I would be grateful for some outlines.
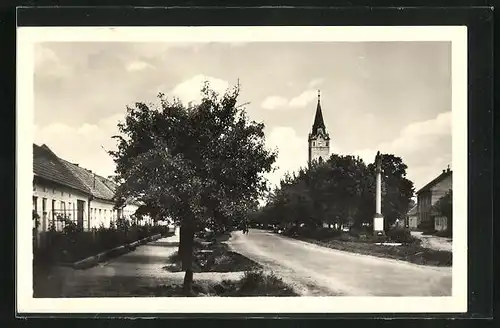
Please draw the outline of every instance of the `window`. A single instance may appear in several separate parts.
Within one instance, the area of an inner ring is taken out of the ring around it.
[[[326,145],[328,148],[329,144],[329,141],[326,141]]]
[[[66,214],[66,205],[64,201],[61,201],[61,210],[65,218]]]
[[[315,142],[313,142],[313,148],[315,146]]]
[[[47,207],[47,200],[48,199],[44,198],[42,200],[42,209],[43,215],[46,215],[47,214],[47,210],[46,205]]]
[[[37,213],[38,212],[37,207],[37,199],[39,199],[35,196],[32,197],[33,203],[33,211]]]

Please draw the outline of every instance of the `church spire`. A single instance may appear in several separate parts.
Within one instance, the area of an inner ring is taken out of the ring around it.
[[[322,128],[323,131],[326,131],[325,126],[323,118],[320,100],[320,90],[318,90],[318,99],[316,112],[314,122],[312,129],[312,133],[315,134],[316,134],[319,128]]]

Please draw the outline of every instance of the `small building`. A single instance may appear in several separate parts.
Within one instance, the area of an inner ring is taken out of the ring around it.
[[[452,189],[452,170],[448,167],[447,169],[442,171],[442,173],[419,190],[417,192],[417,204],[418,225],[427,225],[430,227],[434,227],[434,230],[447,230],[447,225],[446,218],[441,216],[434,210],[434,206],[438,201],[442,197],[450,190]]]
[[[420,223],[417,210],[418,210],[418,205],[414,205],[407,214],[407,224],[408,228],[412,230],[416,230],[418,227]]]
[[[119,209],[115,208],[115,202],[114,198],[116,186],[112,181],[78,165],[60,158],[46,145],[39,146],[33,143],[33,212],[38,214],[39,219],[38,232],[48,231],[51,227],[57,231],[62,230],[69,220],[82,230],[88,230],[102,226],[109,227],[111,222],[119,218],[129,218],[138,207],[138,204],[132,201],[127,202],[123,208]]]

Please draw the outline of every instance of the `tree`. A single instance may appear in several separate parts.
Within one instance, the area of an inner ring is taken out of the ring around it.
[[[452,230],[453,222],[453,202],[452,189],[450,189],[446,194],[439,199],[434,206],[434,210],[441,215],[446,217],[447,219],[447,230],[449,234],[451,234],[453,229]]]
[[[184,286],[185,293],[191,293],[193,277],[192,264],[194,233],[207,226],[219,232],[234,224],[235,217],[241,219],[262,193],[266,191],[266,181],[262,175],[270,171],[277,155],[264,147],[264,124],[249,120],[243,108],[236,105],[240,89],[239,85],[220,96],[206,82],[202,91],[203,96],[200,104],[186,107],[179,100],[169,101],[163,94],[159,94],[159,106],[154,108],[143,103],[136,103],[134,107],[128,107],[125,122],[119,124],[118,150],[110,152],[116,164],[117,196],[124,199],[132,197],[146,204],[153,214],[161,213],[172,218],[180,227],[180,237],[179,252],[185,273]]]
[[[365,164],[361,158],[349,155],[343,156],[333,154],[328,160],[321,163],[315,162],[306,169],[299,170],[297,174],[285,176],[281,182],[280,187],[275,190],[271,199],[261,213],[261,220],[271,220],[268,222],[304,224],[318,227],[324,223],[333,224],[352,224],[359,229],[363,224],[372,222],[375,211],[375,164]],[[383,154],[382,159],[383,181],[382,210],[386,223],[386,227],[391,224],[398,218],[404,218],[408,210],[409,203],[413,194],[413,183],[405,177],[407,167],[400,158],[390,154]]]

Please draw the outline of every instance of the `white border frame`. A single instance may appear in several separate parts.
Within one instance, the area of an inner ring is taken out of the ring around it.
[[[16,202],[17,206],[16,231],[16,304],[18,314],[30,313],[254,313],[447,313],[467,312],[467,26],[383,27],[347,27],[21,27],[17,29],[17,162],[16,179],[17,185]],[[33,298],[32,285],[32,251],[32,231],[31,208],[20,204],[31,204],[32,188],[32,159],[34,96],[33,84],[34,66],[34,43],[50,41],[71,42],[85,41],[120,42],[249,42],[257,41],[278,42],[344,41],[349,42],[378,41],[450,41],[452,46],[452,148],[454,203],[452,290],[452,297],[319,297],[191,298],[65,298],[53,299]]]

